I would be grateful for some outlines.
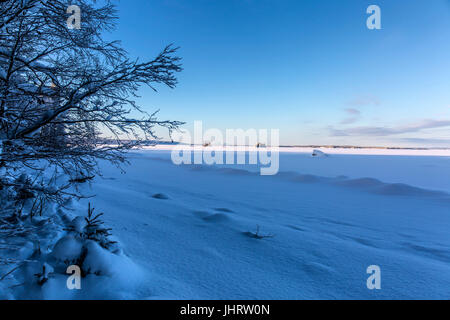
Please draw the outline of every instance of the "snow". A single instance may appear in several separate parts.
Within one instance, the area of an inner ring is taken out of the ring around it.
[[[81,256],[82,253],[83,245],[80,241],[71,236],[66,236],[59,240],[56,244],[54,248],[52,253],[53,257],[61,261],[67,261],[75,263],[77,259]]]
[[[315,150],[317,149],[313,150],[312,156],[315,157],[327,157],[328,155],[323,152],[319,150]]]
[[[137,266],[120,268],[109,274],[134,283],[132,287],[122,287],[122,297],[144,299],[396,299],[404,298],[419,299],[448,298],[450,285],[450,238],[448,232],[450,226],[449,199],[450,158],[418,155],[410,156],[382,155],[352,155],[338,154],[320,159],[313,158],[309,153],[283,152],[280,156],[280,173],[275,176],[260,176],[257,166],[232,166],[174,165],[170,159],[170,152],[162,150],[147,150],[132,153],[126,175],[110,164],[102,163],[104,176],[85,188],[95,193],[94,204],[103,213],[107,225],[120,242],[128,258]],[[381,269],[381,290],[368,290],[366,268],[377,264]],[[116,264],[99,253],[91,267],[100,271]],[[87,200],[78,204],[80,212],[87,206]],[[112,295],[115,287],[109,284],[106,293]],[[90,293],[94,297],[100,294],[93,289]]]
[[[83,263],[83,270],[85,270],[92,274],[105,275],[112,277],[118,276],[124,283],[132,281],[136,276],[136,272],[139,273],[138,268],[128,259],[112,254],[105,250],[93,241],[89,241],[87,245],[87,255]]]
[[[82,233],[87,224],[85,218],[81,216],[77,216],[79,217],[74,218],[71,223],[74,229],[74,231],[79,232],[77,233]]]
[[[174,165],[171,160],[170,151],[157,148],[131,152],[125,174],[108,162],[99,162],[104,176],[79,186],[84,193],[95,197],[71,202],[72,210],[55,207],[34,220],[31,226],[23,222],[23,229],[41,226],[32,238],[0,239],[0,262],[7,257],[26,262],[15,271],[11,266],[0,266],[0,299],[448,299],[450,285],[450,212],[450,156],[427,155],[428,150],[415,150],[413,155],[397,155],[385,149],[383,154],[344,154],[349,151],[319,149],[330,157],[311,157],[314,148],[297,152],[283,149],[280,155],[280,172],[274,176],[261,176],[259,165]],[[93,228],[85,217],[89,201],[94,215],[101,213],[104,224],[96,228],[111,228],[113,237],[87,238],[87,232]],[[69,290],[66,285],[69,276],[66,272],[68,265],[78,263],[84,272],[81,282],[81,290]],[[381,290],[368,290],[367,285],[367,268],[374,265],[381,268]]]
[[[414,156],[450,156],[450,149],[442,148],[433,149],[433,148],[426,149],[386,148],[377,148],[351,147],[345,148],[333,147],[321,147],[319,150],[327,154],[358,155],[381,155]],[[308,154],[313,153],[316,148],[310,147],[288,147],[281,146],[277,148],[268,147],[263,149],[279,151],[283,153]],[[240,151],[257,152],[259,148],[255,147],[241,146],[210,146],[208,150],[225,151],[229,150],[234,151]],[[160,143],[154,146],[144,147],[147,150],[170,151],[181,146],[180,145],[172,144],[162,144]],[[201,146],[194,146],[182,145],[184,150],[195,150],[197,151],[205,149]]]

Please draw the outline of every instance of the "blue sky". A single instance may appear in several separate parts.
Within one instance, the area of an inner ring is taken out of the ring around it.
[[[146,88],[141,89],[139,102],[149,111],[161,109],[160,118],[187,121],[186,129],[191,129],[194,120],[202,120],[205,128],[255,128],[280,129],[281,143],[285,145],[328,144],[410,146],[450,146],[450,0],[370,0],[146,0],[118,1],[119,19],[117,30],[109,36],[120,40],[133,58],[150,59],[165,45],[171,43],[181,47],[179,54],[183,59],[184,70],[179,76],[179,85],[174,91],[160,86],[158,94]],[[368,30],[366,26],[366,9],[372,3],[381,7],[382,30]]]

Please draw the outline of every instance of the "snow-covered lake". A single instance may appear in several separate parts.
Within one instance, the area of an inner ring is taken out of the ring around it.
[[[83,209],[90,200],[99,211],[104,212],[106,221],[122,244],[126,253],[141,269],[141,279],[134,286],[134,297],[141,299],[321,299],[450,298],[450,196],[450,156],[333,154],[329,157],[312,158],[308,153],[285,152],[280,154],[280,173],[275,176],[259,176],[256,166],[238,166],[174,165],[167,150],[146,150],[132,153],[125,175],[109,164],[102,163],[103,179],[98,178],[84,191],[98,195],[80,204]],[[369,290],[365,284],[369,275],[365,272],[370,264],[381,267],[381,290]],[[272,237],[257,239],[252,236],[259,227],[259,235]]]

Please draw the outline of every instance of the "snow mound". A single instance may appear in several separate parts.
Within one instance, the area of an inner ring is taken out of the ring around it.
[[[312,157],[327,157],[329,156],[325,153],[319,150],[313,150]]]
[[[204,217],[203,220],[208,222],[217,223],[226,222],[232,220],[225,214],[221,213],[218,213],[214,214]]]
[[[88,241],[86,245],[87,254],[83,262],[82,269],[86,272],[91,274],[102,275],[106,275],[111,276],[119,272],[116,268],[115,264],[118,256],[106,250],[93,241]]]
[[[404,196],[427,197],[440,197],[447,198],[448,194],[444,192],[437,191],[420,188],[401,183],[385,183],[379,180],[371,178],[362,178],[358,179],[352,179],[334,182],[337,185],[354,188],[373,193],[378,194],[390,196]]]
[[[385,184],[376,190],[377,193],[385,195],[389,195],[410,196],[443,196],[447,195],[443,192],[436,191],[423,189],[411,186],[406,184],[397,183],[395,184]]]
[[[295,181],[303,183],[315,183],[320,181],[321,180],[320,177],[313,175],[306,174],[302,175],[298,175],[292,179]]]
[[[69,235],[69,236],[64,237],[57,242],[53,250],[52,255],[56,259],[60,261],[65,261],[74,262],[79,259],[82,253],[83,245],[80,241]]]
[[[358,179],[352,179],[341,181],[340,180],[337,184],[350,187],[367,189],[368,188],[379,187],[385,185],[381,181],[376,179],[370,178],[360,178]]]
[[[152,197],[152,198],[160,200],[167,200],[170,198],[167,195],[160,193],[156,194],[155,193]]]

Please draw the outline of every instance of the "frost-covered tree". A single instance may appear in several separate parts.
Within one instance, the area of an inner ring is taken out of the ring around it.
[[[60,202],[64,194],[73,194],[70,182],[79,181],[79,176],[91,176],[97,172],[97,160],[105,159],[118,164],[125,161],[124,152],[156,137],[155,126],[166,127],[170,132],[182,124],[176,121],[161,121],[156,118],[156,113],[146,114],[135,101],[137,89],[145,84],[156,90],[155,85],[160,84],[173,88],[177,82],[175,74],[181,70],[180,58],[176,56],[176,48],[169,45],[151,61],[131,60],[118,41],[107,42],[104,38],[104,33],[113,30],[117,18],[114,5],[109,1],[76,0],[76,4],[81,10],[81,29],[69,28],[67,10],[73,1],[59,0],[7,0],[0,3],[0,190],[15,189],[16,198],[22,189],[21,197]],[[142,114],[135,119],[134,114]]]

